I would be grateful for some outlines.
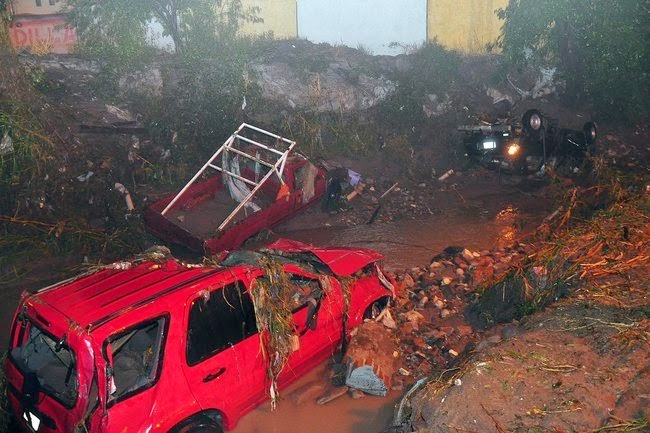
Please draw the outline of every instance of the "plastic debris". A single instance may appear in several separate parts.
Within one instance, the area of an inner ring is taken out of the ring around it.
[[[129,212],[133,211],[135,208],[132,198],[129,191],[128,190],[123,184],[119,183],[115,183],[114,188],[117,191],[124,195],[127,208]]]
[[[11,137],[8,133],[9,132],[5,132],[2,138],[2,140],[0,140],[0,155],[3,155],[14,152],[13,141]]]
[[[380,396],[386,396],[388,389],[383,380],[376,375],[372,367],[368,365],[364,365],[354,369],[352,369],[346,380],[346,385],[352,388],[363,391],[365,393]]]
[[[85,182],[89,180],[88,179],[94,175],[94,172],[92,171],[88,171],[88,172],[77,177],[77,180],[81,182]]]
[[[450,169],[438,178],[439,181],[444,181],[455,173],[453,169]]]

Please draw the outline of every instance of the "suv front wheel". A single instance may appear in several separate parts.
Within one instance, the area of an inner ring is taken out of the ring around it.
[[[182,422],[170,431],[170,433],[224,433],[223,427],[206,415],[196,415]]]

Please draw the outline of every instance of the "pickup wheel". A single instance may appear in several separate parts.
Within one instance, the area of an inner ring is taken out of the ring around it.
[[[525,132],[532,137],[539,138],[543,124],[543,117],[540,111],[534,109],[530,109],[523,114],[522,121],[522,126]]]
[[[383,310],[387,307],[390,301],[390,297],[385,297],[378,299],[368,306],[363,315],[363,320],[370,319],[374,319],[380,315]]]

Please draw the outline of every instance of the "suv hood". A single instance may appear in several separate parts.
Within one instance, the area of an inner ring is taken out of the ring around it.
[[[305,253],[314,255],[332,271],[336,275],[340,277],[348,277],[363,268],[372,263],[382,260],[384,256],[377,252],[371,250],[360,248],[332,247],[317,247],[297,241],[286,239],[278,239],[278,240],[266,246],[267,250],[275,251],[284,253],[295,254]]]

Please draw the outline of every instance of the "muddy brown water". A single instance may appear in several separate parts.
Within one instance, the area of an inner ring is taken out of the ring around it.
[[[329,221],[333,218],[312,211],[302,214],[273,231],[276,235],[319,245],[335,245],[371,248],[385,255],[384,266],[390,270],[398,270],[415,266],[428,265],[432,258],[449,245],[463,246],[475,251],[508,245],[524,236],[538,226],[548,211],[549,201],[541,197],[504,187],[489,192],[477,190],[467,195],[465,203],[459,207],[449,208],[438,214],[415,220],[406,220],[349,227],[344,225],[332,225]],[[395,406],[401,399],[403,391],[392,391],[385,397],[367,396],[357,401],[346,395],[323,406],[315,405],[316,397],[299,405],[295,403],[291,397],[294,390],[319,380],[327,380],[327,366],[325,362],[308,375],[302,378],[282,393],[283,398],[274,412],[268,403],[259,407],[241,419],[234,433],[270,432],[275,433],[379,433],[391,425]]]
[[[384,264],[387,270],[397,270],[419,266],[428,265],[432,258],[448,246],[461,246],[474,251],[506,246],[524,237],[536,228],[542,220],[548,206],[547,200],[521,193],[512,193],[486,195],[477,200],[467,200],[465,206],[445,210],[440,213],[421,218],[354,226],[334,225],[312,212],[300,215],[296,219],[277,228],[274,232],[278,237],[285,237],[317,245],[331,245],[370,248],[378,251],[385,256]]]
[[[353,433],[378,433],[385,429],[392,422],[394,406],[401,397],[401,393],[396,391],[390,391],[386,397],[372,396],[365,396],[359,399],[354,399],[346,394],[324,405],[317,405],[312,401],[318,398],[318,394],[311,399],[301,403],[296,403],[294,397],[296,390],[312,383],[323,383],[327,380],[328,372],[328,363],[324,363],[280,393],[280,400],[273,412],[268,402],[260,406],[242,418],[232,433]]]

